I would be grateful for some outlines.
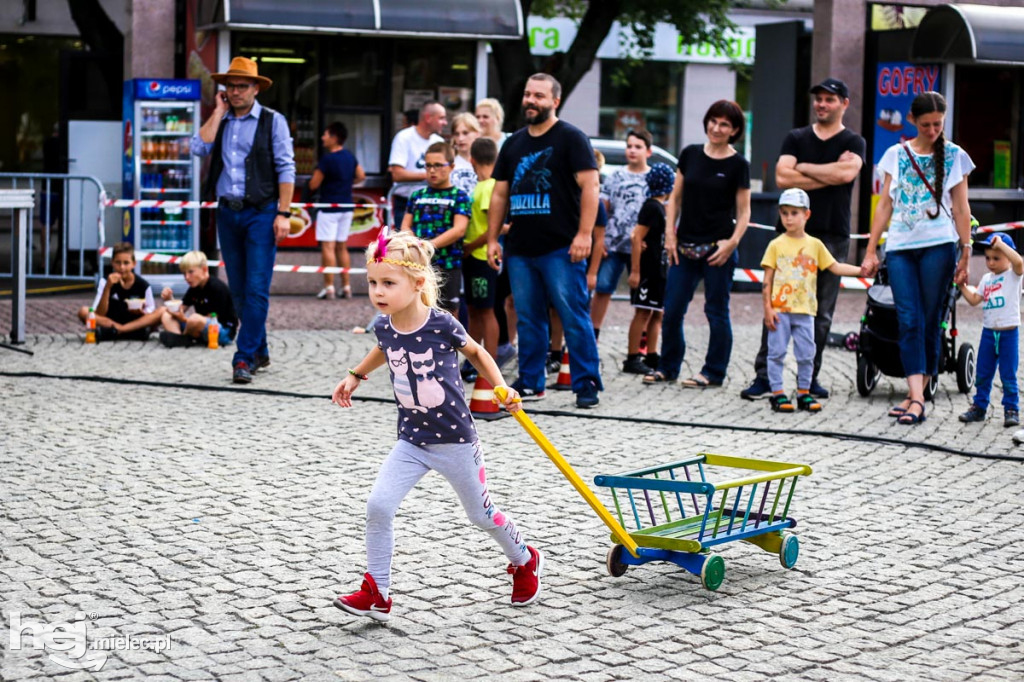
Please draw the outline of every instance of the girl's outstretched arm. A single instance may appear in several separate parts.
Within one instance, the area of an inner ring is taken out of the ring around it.
[[[511,388],[506,385],[498,365],[486,350],[478,343],[470,338],[467,344],[460,350],[484,378],[494,387],[505,386],[507,390],[506,400],[503,404],[509,412],[515,412],[521,408],[519,395],[516,390]]]
[[[352,407],[351,396],[362,381],[361,377],[368,376],[371,372],[385,364],[386,356],[379,347],[374,346],[359,364],[355,367],[341,380],[332,393],[332,402],[342,407]]]

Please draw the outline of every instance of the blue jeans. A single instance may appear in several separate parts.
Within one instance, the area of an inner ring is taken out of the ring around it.
[[[738,260],[738,252],[734,251],[729,261],[720,266],[709,266],[706,258],[691,260],[679,254],[679,264],[670,266],[667,276],[659,369],[670,381],[678,377],[686,349],[683,321],[698,284],[703,278],[705,298],[704,310],[709,326],[710,336],[704,364],[700,373],[714,384],[722,383],[726,377],[733,341],[730,318],[729,303],[734,270]]]
[[[261,209],[247,207],[238,212],[222,207],[218,209],[217,222],[218,235],[233,302],[241,324],[235,340],[237,346],[231,364],[241,361],[251,366],[257,356],[269,356],[266,335],[266,322],[269,306],[269,295],[276,254],[276,243],[273,225],[277,209],[277,202],[271,202]]]
[[[918,375],[933,376],[937,374],[941,343],[940,325],[944,303],[951,292],[952,278],[955,270],[957,249],[955,242],[924,248],[886,252],[886,263],[898,318],[900,355],[905,376]]]
[[[987,409],[993,380],[997,366],[1002,384],[1003,395],[1002,404],[1005,409],[1019,410],[1018,385],[1016,375],[1019,358],[1019,328],[996,331],[984,327],[978,349],[976,371],[976,394],[973,403],[983,409]]]
[[[589,313],[585,262],[572,263],[567,249],[557,249],[541,256],[531,257],[508,255],[505,262],[508,271],[518,319],[519,349],[519,378],[524,387],[539,391],[545,389],[545,374],[550,338],[548,310],[550,306],[554,307],[562,322],[569,355],[573,391],[577,393],[591,381],[599,390],[603,390],[600,374],[597,346]]]

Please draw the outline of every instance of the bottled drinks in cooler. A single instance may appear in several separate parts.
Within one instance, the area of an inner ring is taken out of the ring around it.
[[[219,335],[220,327],[216,313],[211,313],[207,333],[208,331],[208,349],[219,349]]]

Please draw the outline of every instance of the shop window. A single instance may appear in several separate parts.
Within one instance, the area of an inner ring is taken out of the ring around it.
[[[1021,152],[1021,125],[1022,73],[1020,69],[958,66],[956,71],[954,131],[953,140],[967,151],[977,167],[970,177],[971,187],[1016,188],[1022,185]]]
[[[685,64],[650,61],[634,66],[619,60],[602,60],[601,73],[599,121],[599,135],[606,138],[625,139],[626,132],[632,127],[645,127],[651,132],[655,144],[671,151],[678,149],[678,115],[679,89]]]
[[[449,42],[417,40],[413,41],[395,41],[392,110],[395,131],[401,127],[402,119],[401,112],[417,108],[424,100],[437,99],[448,109],[449,119],[456,113],[473,110],[475,106],[474,91],[476,43],[471,41]]]
[[[280,112],[286,117],[291,128],[295,153],[296,172],[300,175],[311,174],[316,164],[320,133],[317,122],[320,72],[318,42],[307,37],[249,33],[233,34],[233,54],[248,57],[257,62],[260,74],[273,80],[273,87],[259,95],[259,102]]]

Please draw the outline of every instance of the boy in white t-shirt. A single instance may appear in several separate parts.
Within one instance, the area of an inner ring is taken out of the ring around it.
[[[964,284],[958,285],[965,300],[973,306],[983,303],[983,329],[977,355],[975,397],[969,409],[958,418],[962,423],[985,421],[993,379],[998,365],[1003,390],[1004,428],[1020,425],[1018,385],[1016,376],[1019,356],[1018,342],[1019,338],[1021,283],[1024,272],[1024,259],[1017,253],[1013,240],[1006,234],[993,234],[984,242],[986,265],[989,271],[981,278],[977,290]]]

